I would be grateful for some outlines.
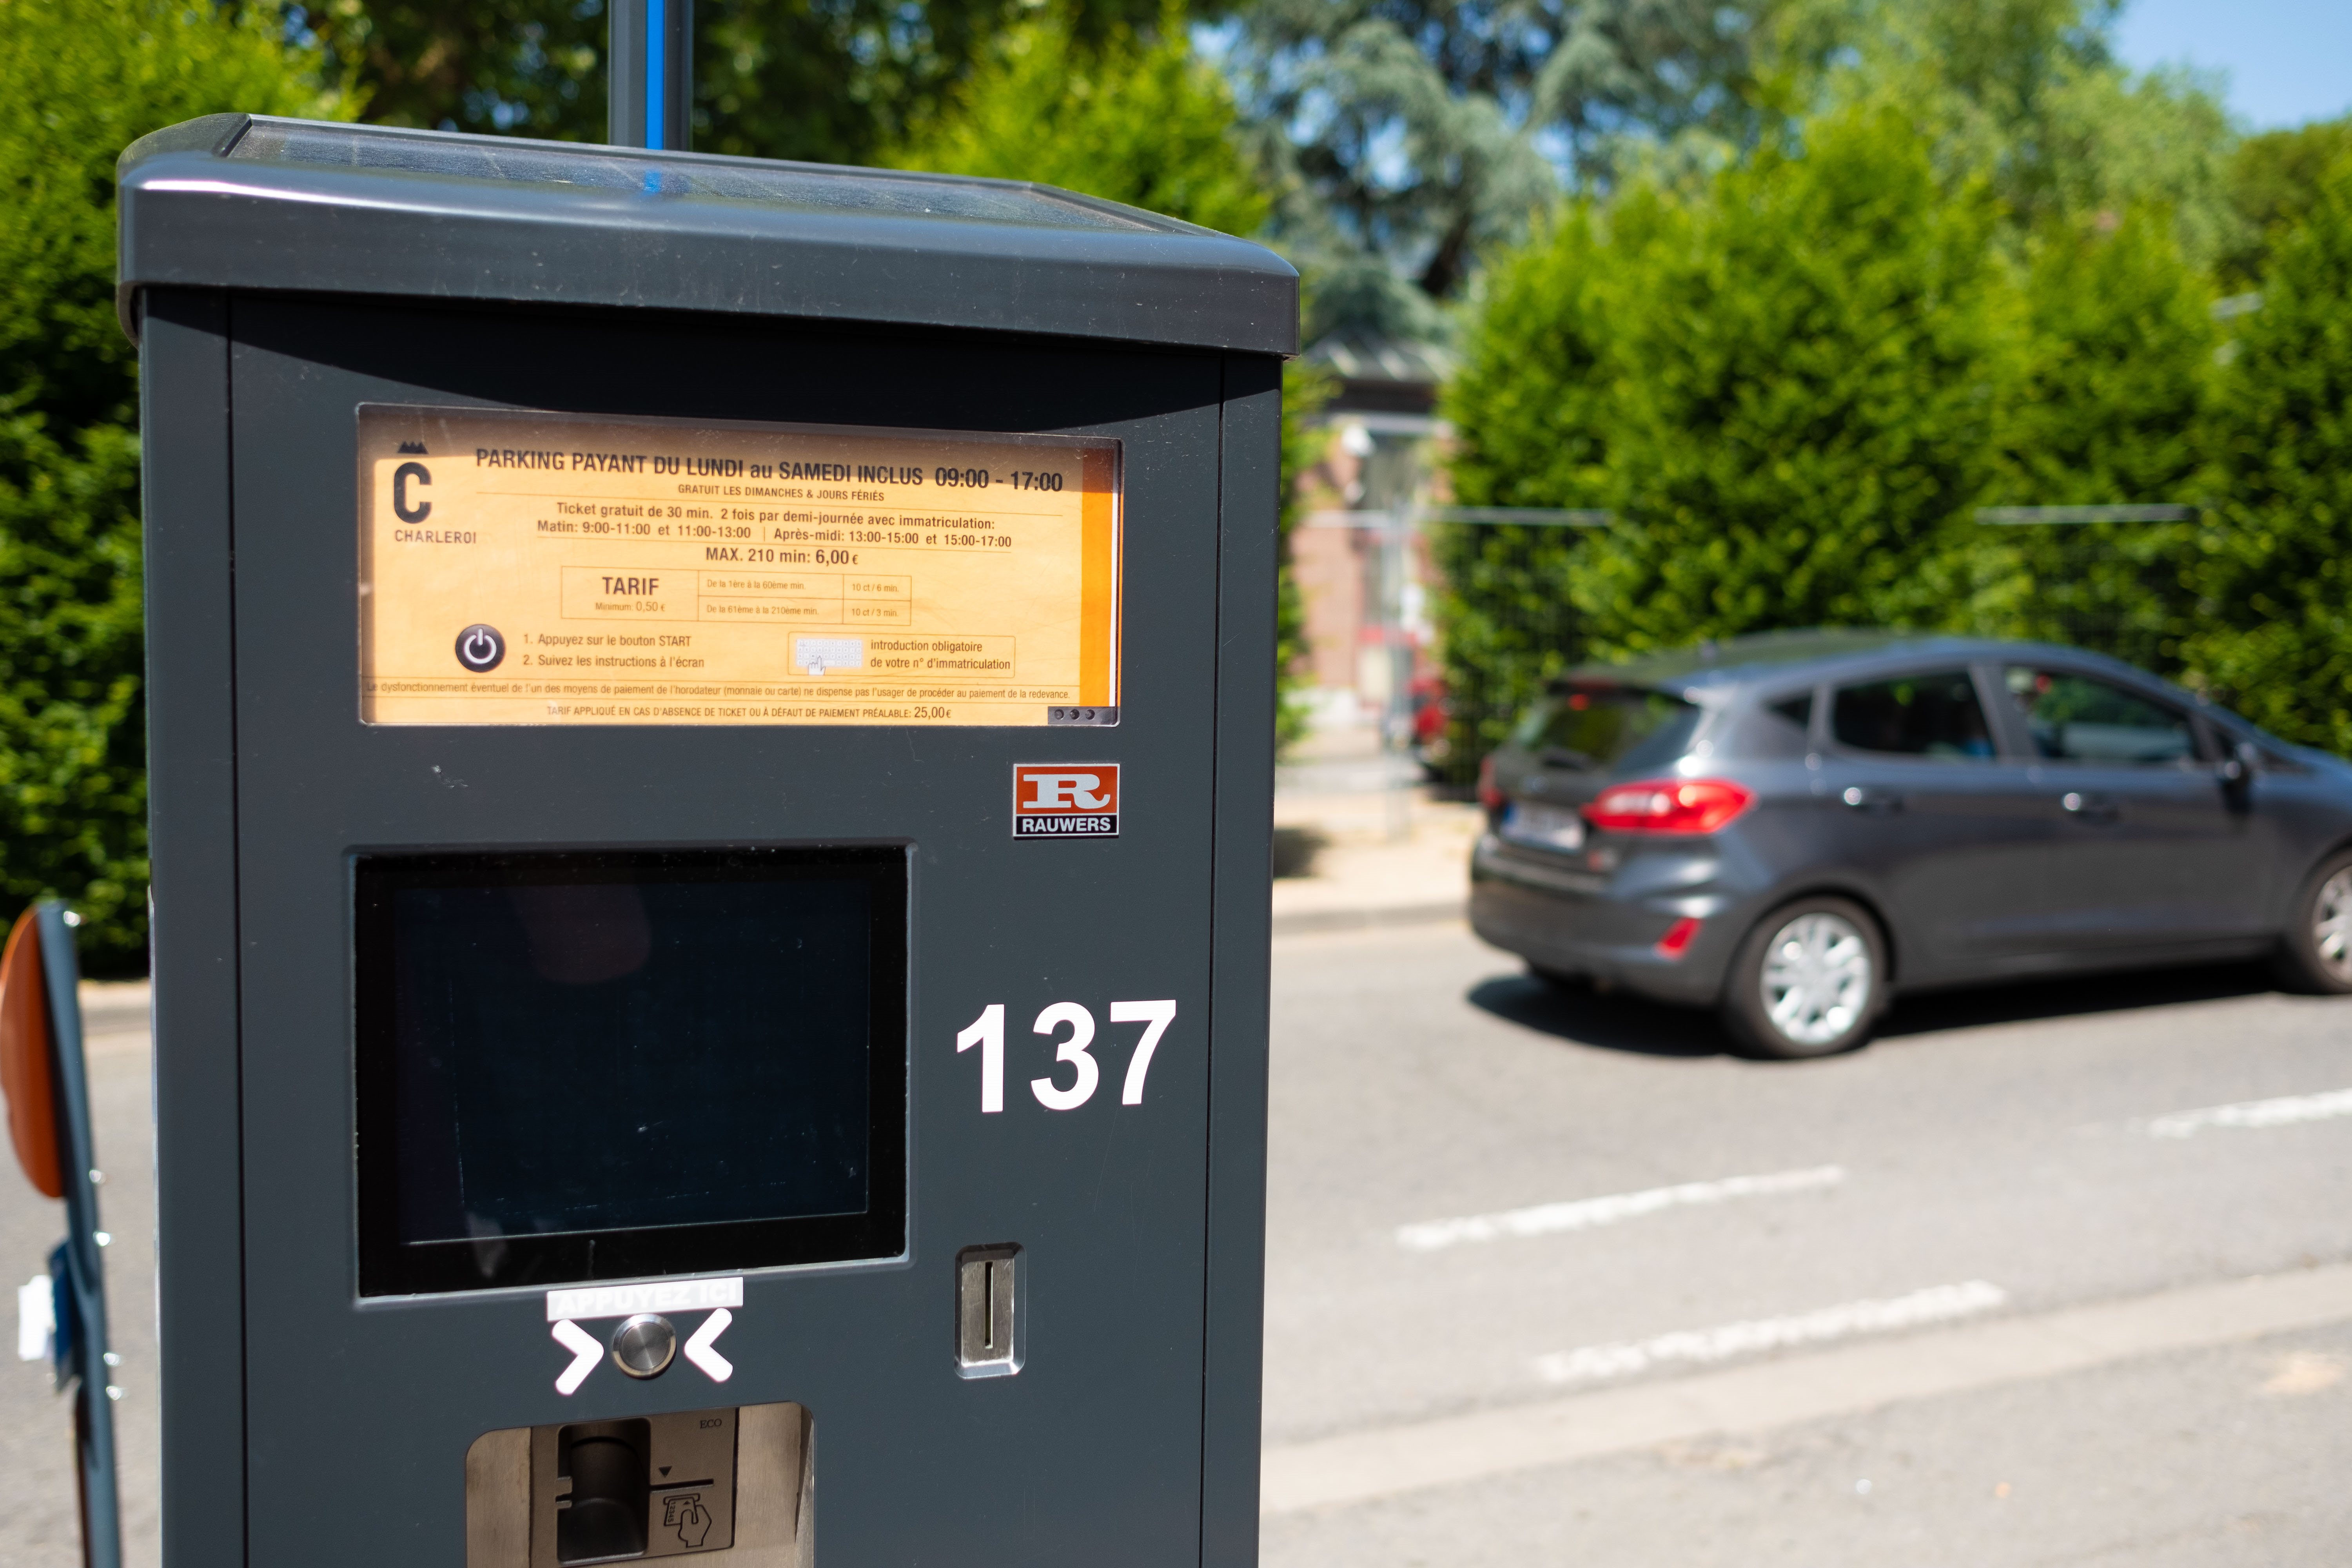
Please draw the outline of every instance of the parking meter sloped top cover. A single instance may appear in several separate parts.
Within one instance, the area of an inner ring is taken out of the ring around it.
[[[184,286],[698,310],[1041,334],[1282,355],[1297,352],[1298,276],[1286,260],[1253,243],[1121,205],[1027,183],[228,114],[184,122],[135,142],[119,160],[118,310],[135,339],[135,293],[143,286]]]
[[[225,154],[235,162],[298,163],[561,187],[585,187],[628,194],[740,201],[808,211],[857,211],[1060,227],[1182,231],[1188,226],[1041,187],[1003,182],[904,175],[801,163],[720,158],[642,157],[631,151],[495,139],[358,134],[347,124],[259,120]]]

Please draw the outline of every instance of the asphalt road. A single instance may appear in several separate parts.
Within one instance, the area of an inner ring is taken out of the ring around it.
[[[1903,1003],[1867,1051],[1823,1062],[1772,1065],[1729,1057],[1710,1020],[1625,998],[1551,993],[1454,924],[1276,941],[1265,1405],[1268,1568],[1442,1564],[2337,1563],[2352,1556],[2352,1002],[2280,996],[2256,970],[2225,969],[2004,989]]]
[[[1708,1021],[1622,998],[1552,994],[1453,924],[1285,938],[1276,942],[1266,1398],[1268,1568],[1578,1564],[2319,1564],[2352,1557],[2352,1004],[2275,995],[2253,971],[2219,970],[1994,991],[1905,1005],[1867,1052],[1809,1065],[1731,1058]],[[94,1016],[92,1057],[102,1163],[131,1563],[154,1563],[155,1405],[146,1037],[135,1009]],[[0,1557],[14,1568],[76,1564],[66,1411],[37,1364],[0,1371]],[[0,1259],[16,1284],[40,1266],[63,1216],[0,1173]]]

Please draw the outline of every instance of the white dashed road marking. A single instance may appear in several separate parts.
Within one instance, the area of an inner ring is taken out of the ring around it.
[[[2007,1293],[1989,1281],[1977,1280],[1924,1289],[1892,1299],[1858,1300],[1800,1314],[1739,1321],[1707,1329],[1671,1332],[1639,1341],[1591,1346],[1537,1358],[1538,1374],[1549,1383],[1569,1384],[1633,1374],[1663,1362],[1714,1363],[1760,1351],[1831,1342],[1856,1334],[1891,1331],[1977,1314],[2004,1305]]]
[[[2352,1115],[2352,1089],[2221,1105],[2175,1113],[2153,1119],[2147,1125],[2150,1136],[2183,1140],[2207,1128],[2252,1130],[2303,1123]]]
[[[1705,1181],[1403,1226],[1395,1233],[1398,1244],[1409,1250],[1431,1251],[1467,1243],[1579,1231],[1611,1225],[1680,1206],[1718,1204],[1738,1198],[1817,1190],[1843,1184],[1847,1173],[1840,1166],[1827,1165],[1807,1169]]]
[[[2147,1297],[1967,1322],[1899,1340],[1856,1339],[1816,1351],[1619,1387],[1590,1388],[1538,1402],[1354,1431],[1269,1448],[1265,1452],[1261,1509],[1270,1514],[1337,1506],[1563,1464],[1723,1432],[1754,1432],[1877,1408],[1892,1402],[1944,1396],[2020,1381],[2058,1376],[2144,1356],[2170,1353],[2352,1321],[2352,1264],[2185,1288]]]

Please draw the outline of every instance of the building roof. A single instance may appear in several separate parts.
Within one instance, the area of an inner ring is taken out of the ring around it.
[[[1368,412],[1427,416],[1433,411],[1438,388],[1455,367],[1454,356],[1439,344],[1396,338],[1360,328],[1342,328],[1315,341],[1303,358],[1339,378],[1339,389],[1326,408],[1328,413]]]

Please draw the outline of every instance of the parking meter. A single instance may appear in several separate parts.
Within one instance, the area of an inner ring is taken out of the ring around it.
[[[121,168],[122,307],[142,350],[148,584],[166,1563],[518,1567],[682,1557],[723,1564],[1249,1563],[1255,1544],[1279,358],[1296,349],[1296,274],[1260,247],[1110,204],[1014,184],[219,115],[141,141]]]

